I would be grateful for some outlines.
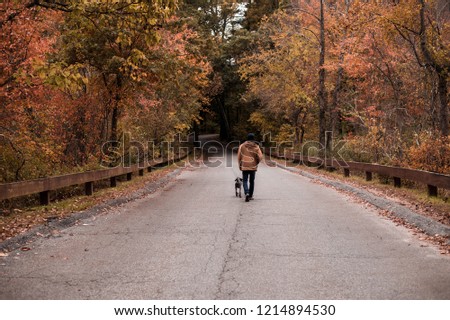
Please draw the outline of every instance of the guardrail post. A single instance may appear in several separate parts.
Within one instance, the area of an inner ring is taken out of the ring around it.
[[[392,178],[394,179],[394,187],[401,188],[401,178],[397,177]]]
[[[438,188],[435,186],[431,185],[427,185],[428,189],[428,195],[432,197],[437,197],[438,195]]]
[[[139,172],[139,176],[144,176],[144,169],[140,169]]]
[[[39,193],[40,197],[40,204],[43,205],[48,205],[50,202],[50,196],[49,191],[43,191]]]
[[[365,172],[366,176],[366,181],[372,181],[372,172],[368,171]]]
[[[110,180],[110,187],[116,187],[117,185],[117,177],[113,176],[115,177],[111,177]]]
[[[344,168],[344,177],[349,177],[350,175],[350,170],[348,168]]]
[[[85,185],[85,194],[89,196],[93,195],[94,189],[94,183],[92,182],[86,182]]]
[[[150,165],[147,169],[148,172],[152,172],[152,168]]]
[[[132,179],[132,173],[130,172],[131,173],[127,173],[127,181],[131,181]]]

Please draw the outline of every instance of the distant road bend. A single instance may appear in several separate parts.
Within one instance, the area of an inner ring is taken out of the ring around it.
[[[155,193],[81,222],[75,226],[62,230],[59,236],[40,239],[30,244],[30,252],[14,251],[6,257],[0,257],[0,299],[450,299],[450,257],[439,254],[438,250],[420,241],[404,228],[395,225],[365,206],[334,190],[312,182],[307,178],[262,163],[256,177],[255,200],[248,203],[234,196],[234,177],[239,173],[236,166],[205,167],[184,169],[173,181]]]

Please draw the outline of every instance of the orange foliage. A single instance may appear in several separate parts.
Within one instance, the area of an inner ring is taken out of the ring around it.
[[[57,37],[56,25],[60,20],[60,14],[50,11],[44,12],[34,9],[24,10],[23,6],[8,1],[0,5],[2,9],[0,16],[2,23],[0,31],[0,119],[0,138],[2,167],[0,179],[6,181],[21,179],[24,175],[34,177],[41,176],[42,172],[48,172],[57,162],[60,155],[59,140],[53,133],[58,124],[50,114],[57,110],[61,107],[51,104],[50,96],[57,98],[60,93],[45,87],[40,79],[32,76],[33,70],[33,60],[38,59],[44,59],[46,54],[50,52]],[[7,17],[14,13],[18,13],[13,20],[7,21]]]
[[[438,132],[423,132],[416,138],[416,143],[407,150],[406,157],[404,165],[412,168],[441,173],[446,174],[450,174],[450,136],[446,137],[442,137]]]
[[[82,60],[72,66],[60,56],[77,56],[64,53],[79,52],[66,50],[65,41],[81,50],[77,41],[67,40],[67,31],[60,26],[67,22],[67,15],[61,12],[35,7],[27,8],[23,2],[8,1],[0,3],[0,183],[35,178],[98,167],[101,159],[101,145],[110,137],[114,98],[121,97],[118,107],[119,130],[132,133],[143,142],[177,132],[186,131],[194,121],[201,104],[207,102],[204,88],[209,86],[207,75],[211,70],[209,63],[189,50],[190,43],[197,35],[185,27],[179,27],[176,31],[158,30],[160,42],[148,41],[136,35],[140,50],[127,50],[126,60],[120,71],[125,84],[119,87],[111,84],[118,78],[99,67],[95,68],[90,65],[90,61]],[[112,39],[113,45],[119,47],[118,40]],[[177,24],[174,17],[170,22]],[[92,42],[98,44],[93,37]]]

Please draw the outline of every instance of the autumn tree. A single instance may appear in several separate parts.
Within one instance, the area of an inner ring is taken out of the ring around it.
[[[62,155],[52,118],[47,117],[47,111],[59,111],[54,105],[48,106],[49,96],[54,94],[56,99],[61,97],[60,93],[46,88],[41,80],[32,76],[34,58],[42,58],[50,52],[58,34],[57,25],[61,18],[56,12],[43,11],[27,2],[5,1],[0,6],[0,106],[1,180],[8,181],[39,176],[51,169]]]
[[[247,99],[253,98],[258,100],[262,107],[261,111],[269,117],[277,117],[287,122],[293,130],[295,143],[302,143],[305,132],[305,127],[308,116],[315,108],[316,92],[313,84],[316,80],[316,68],[319,58],[314,56],[316,46],[314,35],[306,31],[302,32],[302,22],[297,16],[279,12],[271,18],[263,22],[259,32],[267,36],[257,39],[258,45],[254,45],[254,51],[241,61],[240,71],[242,76],[248,83],[248,92]],[[257,120],[257,113],[250,119]]]
[[[101,145],[109,139],[118,142],[120,132],[130,132],[137,138],[148,140],[161,140],[176,133],[187,131],[197,119],[200,106],[207,103],[206,89],[209,85],[208,74],[211,70],[208,62],[197,49],[198,35],[173,16],[176,4],[172,1],[154,2],[150,1],[118,2],[65,1],[61,2],[41,1],[19,2],[12,1],[2,4],[1,36],[2,42],[1,80],[2,112],[2,154],[3,179],[8,181],[70,171],[75,167],[96,166],[101,158]]]
[[[346,107],[342,108],[346,126],[354,134],[348,146],[355,150],[354,157],[367,161],[379,161],[394,164],[408,163],[412,157],[409,152],[411,144],[419,144],[428,139],[422,139],[423,132],[438,130],[443,131],[439,121],[444,118],[439,97],[439,76],[431,66],[426,63],[421,43],[420,28],[420,8],[414,0],[400,3],[384,2],[359,2],[351,5],[347,17],[354,21],[350,30],[341,46],[344,58],[342,63],[344,79],[341,101],[346,102]],[[427,37],[433,34],[432,30],[427,30]],[[429,18],[428,28],[434,25]],[[340,25],[344,26],[348,25],[344,20]],[[435,42],[431,41],[426,45],[430,46]],[[446,46],[439,46],[441,51]],[[436,145],[442,144],[436,140]]]
[[[154,3],[145,1],[130,3],[126,2],[108,3],[86,3],[78,6],[67,15],[58,53],[52,57],[54,62],[50,64],[46,79],[52,71],[56,81],[65,75],[71,75],[73,71],[77,72],[82,82],[91,81],[97,85],[95,91],[103,93],[103,97],[106,123],[104,132],[114,148],[118,146],[119,132],[132,131],[132,127],[120,127],[120,119],[126,115],[128,109],[137,104],[146,107],[143,101],[157,109],[166,110],[167,117],[172,119],[184,112],[178,106],[190,109],[204,99],[198,84],[205,85],[203,73],[209,68],[199,57],[195,58],[191,51],[186,50],[187,42],[194,37],[187,28],[180,31],[174,30],[177,40],[173,39],[171,28],[176,28],[176,19],[169,17],[174,12],[176,3],[171,1]],[[190,111],[184,119],[187,123],[179,124],[162,121],[161,114],[155,119],[159,119],[160,128],[166,126],[164,130],[152,129],[153,138],[160,140],[175,128],[190,127],[195,117]]]
[[[204,1],[193,0],[187,1],[186,5],[182,7],[182,11],[190,18],[197,31],[202,35],[203,45],[202,50],[212,64],[214,73],[210,76],[215,85],[210,88],[211,98],[211,104],[205,107],[205,111],[202,115],[204,120],[203,125],[213,122],[206,130],[214,130],[217,122],[221,138],[225,140],[230,139],[233,134],[234,115],[239,99],[237,98],[242,90],[239,78],[236,72],[237,68],[234,59],[238,50],[241,46],[232,47],[229,43],[235,43],[235,35],[241,29],[242,21],[244,14],[244,1]]]
[[[420,0],[414,1],[407,1],[394,5],[385,5],[387,10],[382,11],[380,15],[384,18],[401,37],[410,48],[419,66],[428,71],[436,80],[433,86],[437,93],[438,109],[438,120],[436,124],[443,136],[449,136],[449,129],[448,82],[450,66],[450,39],[449,35],[450,21],[450,11],[448,2],[434,0],[432,1]]]
[[[210,106],[206,106],[203,113],[202,130],[214,130],[218,124],[222,139],[242,138],[246,136],[246,132],[257,129],[248,121],[249,116],[258,106],[252,101],[245,101],[240,98],[245,93],[245,83],[238,73],[240,59],[250,50],[253,42],[254,31],[262,18],[269,15],[277,9],[279,5],[277,1],[206,1],[190,0],[181,10],[186,14],[202,35],[203,51],[208,57],[213,66],[214,72],[211,79],[214,84],[209,90],[212,98]]]
[[[264,17],[268,17],[278,9],[280,8],[280,0],[255,0],[249,1],[245,15],[245,19],[243,25],[244,28],[248,30],[253,31],[258,29],[261,21]]]
[[[198,49],[195,44],[198,39],[198,34],[184,25],[178,23],[174,18],[172,27],[160,32],[161,37],[157,47],[152,47],[152,58],[145,67],[146,73],[139,82],[135,83],[134,87],[135,95],[127,95],[128,109],[123,127],[132,133],[140,141],[153,141],[157,144],[163,140],[171,139],[174,134],[186,133],[192,129],[194,124],[199,121],[199,114],[202,106],[208,104],[209,98],[207,90],[210,86],[209,76],[212,71],[210,64],[203,56],[198,53]]]

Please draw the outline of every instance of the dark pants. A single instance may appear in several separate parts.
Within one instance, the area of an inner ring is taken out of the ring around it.
[[[247,196],[247,194],[251,197],[253,196],[254,188],[254,184],[256,171],[243,171],[243,186],[244,192]],[[250,186],[248,186],[248,179],[250,183]]]

